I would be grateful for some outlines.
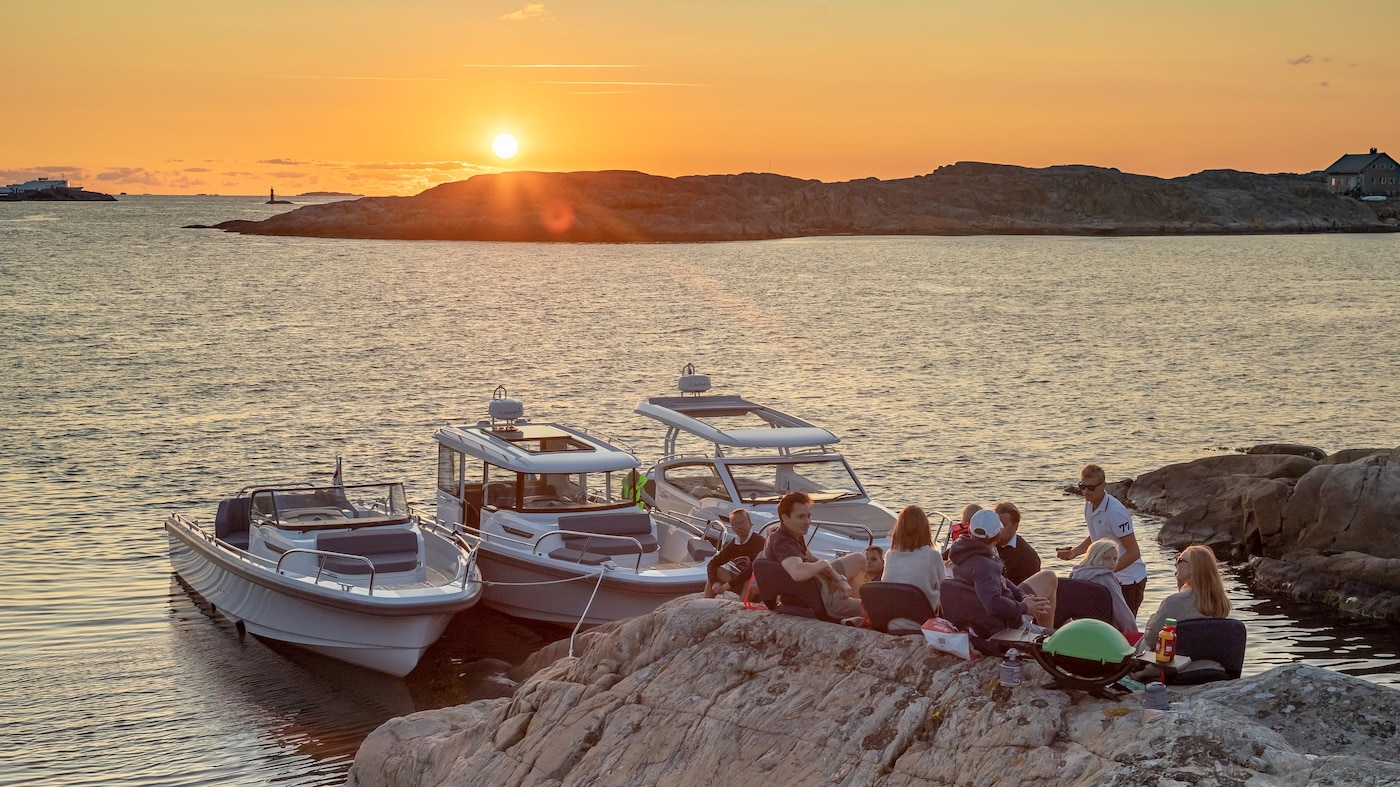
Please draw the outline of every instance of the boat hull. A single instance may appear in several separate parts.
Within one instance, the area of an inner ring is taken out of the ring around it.
[[[166,522],[170,560],[175,572],[222,616],[255,635],[297,645],[345,662],[401,677],[414,669],[425,650],[439,638],[456,612],[473,606],[481,596],[481,582],[467,582],[466,587],[447,589],[429,599],[414,599],[401,596],[352,595],[303,578],[280,575],[247,558],[244,552],[173,520]]]
[[[569,625],[595,625],[649,613],[665,602],[686,595],[703,591],[706,577],[704,564],[687,571],[635,571],[630,568],[603,569],[599,567],[579,566],[536,556],[525,556],[484,544],[477,549],[478,560],[487,582],[483,603],[492,608],[516,617]]]

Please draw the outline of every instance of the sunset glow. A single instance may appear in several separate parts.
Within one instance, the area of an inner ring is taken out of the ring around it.
[[[1358,46],[1350,19],[1382,31],[1400,23],[1400,4],[1375,0],[1138,4],[1012,2],[995,6],[919,2],[732,5],[522,2],[495,6],[413,0],[392,4],[308,0],[293,4],[190,5],[161,0],[135,4],[74,0],[62,3],[9,3],[1,13],[0,70],[24,77],[0,80],[0,101],[8,119],[0,159],[2,182],[60,176],[102,192],[255,194],[331,190],[365,194],[405,194],[503,167],[555,171],[627,169],[671,176],[765,171],[828,181],[917,176],[962,159],[1039,166],[1079,162],[1161,177],[1214,168],[1302,172],[1324,168],[1343,153],[1400,149],[1400,47]],[[478,142],[500,134],[504,123],[528,146],[509,157]]]
[[[498,135],[493,139],[491,147],[496,156],[502,159],[509,159],[515,156],[519,149],[519,144],[515,137],[509,134],[503,133]]]

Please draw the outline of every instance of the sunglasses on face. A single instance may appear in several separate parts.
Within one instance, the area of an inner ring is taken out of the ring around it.
[[[1084,491],[1091,491],[1103,485],[1103,482],[1093,483],[1084,483],[1082,482],[1077,485],[1079,490]]]

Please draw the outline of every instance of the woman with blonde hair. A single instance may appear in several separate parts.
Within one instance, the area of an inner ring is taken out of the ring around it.
[[[1081,562],[1070,571],[1069,579],[1086,581],[1105,587],[1109,592],[1112,599],[1114,626],[1128,638],[1130,642],[1136,642],[1138,633],[1135,617],[1123,596],[1121,585],[1113,574],[1119,555],[1118,543],[1111,539],[1100,539],[1092,543]]]
[[[1148,621],[1143,639],[1148,651],[1155,649],[1158,633],[1169,618],[1178,621],[1202,618],[1227,618],[1232,609],[1213,552],[1206,546],[1194,545],[1188,547],[1175,557],[1175,575],[1179,591],[1166,598]]]
[[[940,608],[940,586],[945,577],[942,557],[933,549],[930,523],[924,511],[918,505],[909,505],[900,511],[890,534],[890,548],[885,555],[883,581],[913,585],[922,591],[935,611]]]

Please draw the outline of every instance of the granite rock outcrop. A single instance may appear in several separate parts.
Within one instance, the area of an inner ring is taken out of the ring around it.
[[[1245,449],[1243,454],[1215,456],[1164,467],[1112,487],[1124,502],[1139,511],[1165,517],[1157,539],[1173,549],[1203,543],[1227,560],[1250,560],[1256,585],[1304,600],[1323,602],[1355,614],[1400,621],[1400,449],[1349,449],[1329,455],[1309,446],[1274,444]]]
[[[1047,676],[1032,662],[1019,688],[1001,686],[996,659],[965,661],[933,651],[918,637],[902,637],[748,609],[735,601],[690,597],[668,603],[654,613],[604,626],[582,635],[573,655],[549,661],[509,696],[390,720],[364,740],[348,778],[350,787],[444,787],[451,785],[843,784],[848,785],[1157,785],[1180,784],[1287,785],[1321,784],[1380,785],[1400,782],[1400,754],[1394,747],[1400,692],[1326,670],[1293,664],[1238,681],[1171,690],[1172,710],[1146,710],[1136,696],[1117,702],[1040,686]]]
[[[1113,169],[1074,165],[1038,169],[961,161],[922,176],[884,181],[873,178],[835,183],[756,173],[670,178],[629,171],[555,173],[517,172],[478,175],[465,181],[443,184],[412,197],[376,197],[303,207],[259,221],[228,220],[215,227],[247,234],[399,239],[594,242],[684,242],[750,240],[829,235],[938,235],[1021,234],[1133,235],[1396,231],[1398,222],[1381,218],[1361,201],[1331,193],[1318,177],[1295,175],[1266,175],[1220,170],[1171,179],[1129,174]]]

